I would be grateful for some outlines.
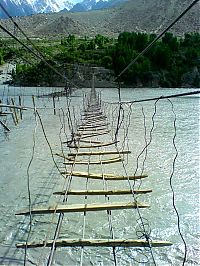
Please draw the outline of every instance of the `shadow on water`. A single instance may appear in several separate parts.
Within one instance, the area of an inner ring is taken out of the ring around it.
[[[21,239],[25,239],[26,234],[28,234],[29,226],[28,222],[27,224],[27,228],[22,230],[23,229],[19,226],[9,245],[6,245],[6,249],[3,256],[1,257],[0,258],[0,265],[2,264],[11,265],[20,263],[20,265],[24,265],[24,259],[14,258],[17,257],[17,253],[18,249],[13,245],[18,241],[19,237],[19,234]],[[49,174],[49,178],[46,178],[47,182],[42,182],[45,184],[41,187],[37,187],[39,189],[35,195],[36,196],[33,202],[32,201],[32,206],[43,203],[47,203],[52,195],[55,185],[56,187],[55,177],[58,173],[55,168],[54,166]],[[26,221],[26,217],[24,217],[19,223],[19,224],[24,225]],[[49,199],[44,201],[43,197],[44,195],[49,197],[47,198]],[[47,189],[49,191],[48,195],[46,193]],[[31,264],[35,265],[33,262],[29,261]],[[12,254],[12,257],[7,256],[10,254],[11,255]],[[12,249],[14,249],[14,252],[12,253]],[[25,233],[21,234],[23,230],[24,232]],[[14,227],[17,224],[13,224]]]

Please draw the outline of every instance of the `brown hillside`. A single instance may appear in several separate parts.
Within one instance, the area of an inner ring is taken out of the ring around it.
[[[161,31],[191,3],[191,0],[131,0],[120,7],[112,9],[91,11],[87,12],[72,13],[66,12],[46,14],[41,14],[15,18],[17,23],[26,31],[29,36],[38,36],[36,37],[72,34],[76,34],[80,36],[93,36],[97,34],[100,34],[112,36],[116,36],[123,31],[138,31],[153,32],[157,33]],[[200,20],[199,16],[200,12],[200,3],[198,3],[190,10],[186,16],[173,27],[172,32],[178,35],[181,35],[186,32],[200,31]],[[7,20],[1,20],[1,24],[5,26],[12,32],[14,27],[10,20],[6,19]],[[2,32],[0,32],[1,36],[6,35]]]

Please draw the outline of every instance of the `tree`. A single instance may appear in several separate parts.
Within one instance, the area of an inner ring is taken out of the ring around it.
[[[99,34],[97,36],[96,34],[94,41],[95,43],[98,47],[99,48],[101,49],[104,48],[105,44],[109,42],[109,39],[106,37]]]
[[[74,44],[76,40],[76,39],[75,35],[73,35],[69,34],[67,38],[67,42],[71,45],[75,45]]]
[[[1,52],[0,53],[0,65],[4,64],[3,63],[3,56]]]
[[[162,69],[166,69],[168,68],[170,64],[171,58],[170,50],[169,50],[168,46],[165,45],[161,43],[159,43],[155,48],[152,53],[151,58],[152,62],[156,68],[157,69],[161,68]]]
[[[179,47],[179,43],[177,37],[174,37],[172,33],[167,32],[162,39],[162,43],[163,43],[169,47],[172,51],[178,51]]]

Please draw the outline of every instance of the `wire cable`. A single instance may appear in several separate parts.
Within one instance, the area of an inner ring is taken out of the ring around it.
[[[181,231],[180,222],[180,218],[175,202],[175,193],[172,182],[173,180],[175,170],[175,166],[178,155],[178,151],[176,145],[176,139],[177,135],[176,122],[177,121],[176,114],[174,108],[173,102],[172,101],[168,99],[171,105],[173,114],[174,116],[174,120],[173,124],[174,130],[173,142],[173,146],[175,150],[175,154],[172,165],[172,171],[170,177],[170,186],[172,193],[172,201],[173,207],[175,211],[177,218],[177,225],[179,234],[183,242],[184,246],[184,256],[182,266],[184,266],[186,261],[187,255],[187,245],[185,240]]]
[[[147,47],[132,60],[123,71],[119,74],[118,75],[114,80],[115,81],[119,80],[119,79],[133,64],[143,55],[160,39],[167,31],[171,29],[174,24],[176,24],[190,9],[200,0],[195,0],[172,22],[168,27],[157,36]]]
[[[116,104],[116,105],[120,104],[124,104],[137,103],[146,102],[158,100],[173,98],[188,96],[190,96],[200,94],[200,90],[196,91],[195,91],[184,93],[174,94],[172,95],[162,96],[151,98],[147,98],[138,100],[130,101],[124,101],[112,102],[109,104]],[[107,103],[106,101],[105,103]]]
[[[27,189],[28,193],[29,209],[29,214],[30,212],[29,219],[29,229],[26,241],[26,243],[24,255],[24,266],[26,266],[27,257],[27,253],[28,243],[32,229],[32,202],[31,197],[30,180],[30,168],[32,164],[34,158],[36,143],[36,132],[38,124],[36,112],[36,106],[34,106],[35,110],[34,112],[35,120],[35,126],[33,134],[33,142],[32,153],[30,161],[27,168]]]
[[[38,53],[39,53],[39,55],[28,46],[21,41],[13,34],[0,24],[0,29],[1,29],[9,35],[19,43],[31,53],[36,57],[45,63],[45,65],[47,65],[51,70],[58,75],[67,82],[68,82],[76,88],[78,89],[79,87],[71,82],[65,75],[63,75],[56,69],[50,64],[47,61],[44,55],[36,48]],[[27,36],[28,40],[31,40],[28,38]],[[35,44],[34,47],[35,49]],[[31,43],[32,45],[32,42]]]

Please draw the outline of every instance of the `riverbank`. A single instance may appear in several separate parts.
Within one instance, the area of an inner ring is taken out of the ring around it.
[[[120,82],[121,87],[128,88],[126,87],[143,88],[178,88],[176,87],[185,88],[194,88],[200,87],[200,73],[197,67],[193,67],[191,71],[183,73],[181,77],[180,76],[179,86],[177,86],[169,75],[169,71],[150,71],[141,77],[141,75],[135,75],[130,82],[125,83],[124,81]],[[106,69],[102,67],[93,67],[81,65],[74,64],[69,66],[65,72],[67,77],[69,77],[69,84],[71,84],[71,87],[87,88],[92,86],[93,74],[95,78],[95,87],[97,88],[118,87],[118,83],[115,79],[114,73],[112,70]],[[14,76],[14,78],[8,81],[10,85],[19,86],[32,87],[36,86],[40,87],[66,87],[66,82],[63,78],[63,80],[54,73],[48,76],[45,76],[40,73],[38,79],[28,74],[21,73]],[[77,70],[74,69],[77,68]]]

